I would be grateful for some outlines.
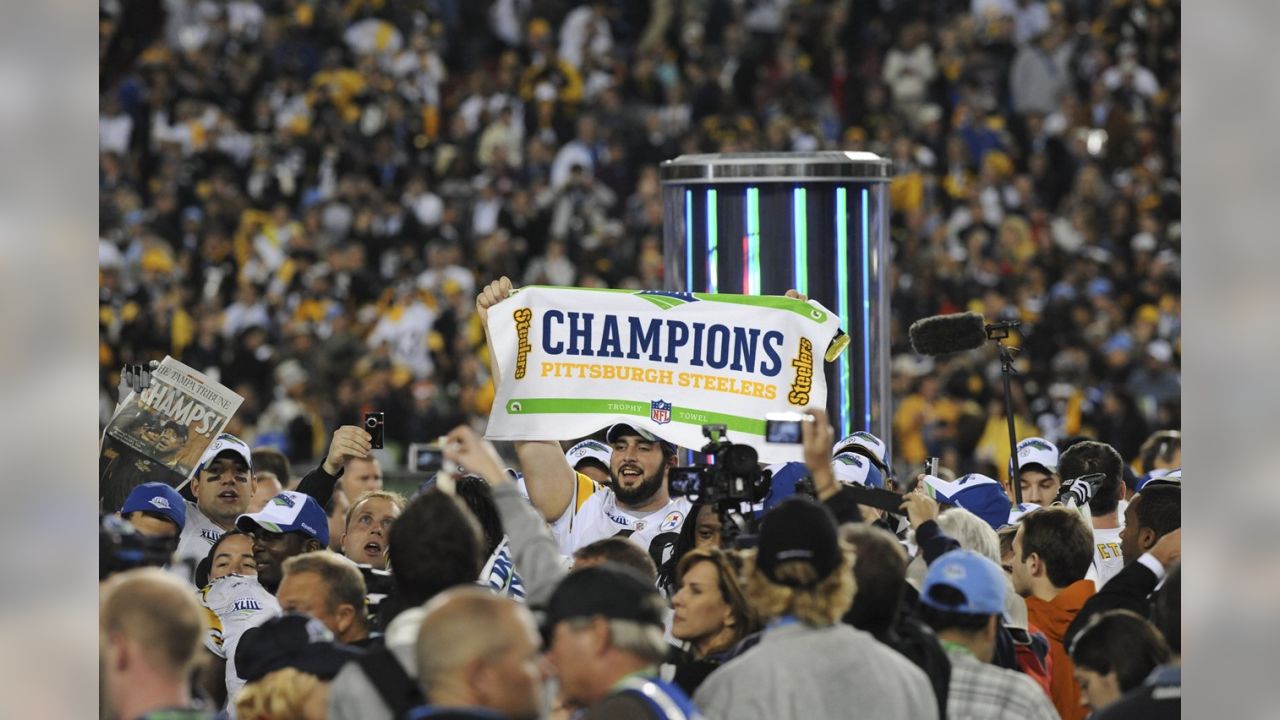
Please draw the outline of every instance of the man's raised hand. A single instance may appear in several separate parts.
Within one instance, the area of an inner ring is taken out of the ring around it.
[[[503,276],[484,287],[478,295],[476,301],[476,310],[482,323],[487,329],[487,317],[489,308],[510,296],[515,288],[511,280],[507,276]]]
[[[327,456],[323,464],[324,471],[330,475],[335,476],[342,470],[348,460],[352,458],[368,458],[371,450],[371,437],[363,428],[353,425],[344,425],[334,431]]]
[[[449,460],[459,465],[468,472],[483,477],[492,487],[512,482],[503,467],[500,457],[492,444],[484,439],[469,426],[461,425],[448,433],[443,449],[444,456]]]

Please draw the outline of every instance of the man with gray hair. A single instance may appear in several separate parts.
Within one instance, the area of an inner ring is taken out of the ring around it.
[[[521,603],[478,587],[461,586],[444,592],[427,603],[418,635],[416,647],[419,681],[428,704],[414,709],[408,714],[408,718],[503,718],[507,720],[537,720],[543,706],[542,683],[546,676],[540,654],[540,640],[533,616]]]
[[[291,557],[283,563],[284,576],[275,595],[284,613],[302,613],[314,617],[327,627],[340,643],[363,647],[369,645],[370,637],[365,599],[367,592],[363,576],[356,564],[349,559],[326,550],[321,550]]]
[[[548,604],[543,632],[549,643],[548,659],[556,668],[564,701],[571,707],[586,707],[580,720],[695,720],[703,717],[681,689],[656,677],[656,672],[667,651],[662,629],[665,603],[652,582],[630,568],[608,562],[570,572],[555,590]]]

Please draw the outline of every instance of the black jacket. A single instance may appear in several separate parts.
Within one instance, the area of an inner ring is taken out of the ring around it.
[[[1132,611],[1145,618],[1150,617],[1151,605],[1150,596],[1158,583],[1158,579],[1153,571],[1141,563],[1135,561],[1126,566],[1123,570],[1114,576],[1096,593],[1088,599],[1068,628],[1064,640],[1064,645],[1069,648],[1075,635],[1086,626],[1090,618],[1106,611],[1116,609],[1126,609]]]

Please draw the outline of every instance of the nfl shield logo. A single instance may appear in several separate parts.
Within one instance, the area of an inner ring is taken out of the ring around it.
[[[661,400],[651,401],[651,419],[658,424],[665,424],[670,422],[672,404]]]

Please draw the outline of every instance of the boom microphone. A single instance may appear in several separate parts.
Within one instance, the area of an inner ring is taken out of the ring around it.
[[[925,355],[942,355],[980,348],[988,339],[983,315],[973,312],[956,314],[935,316],[918,320],[909,327],[909,336],[910,344],[917,353]]]

